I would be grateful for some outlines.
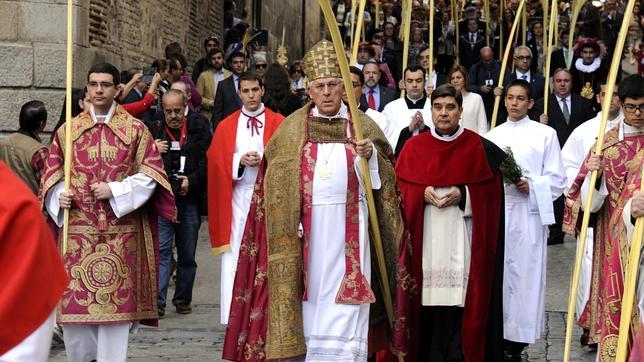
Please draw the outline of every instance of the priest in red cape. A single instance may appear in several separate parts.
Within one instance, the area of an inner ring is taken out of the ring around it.
[[[239,95],[243,104],[242,108],[224,119],[217,127],[208,152],[208,201],[209,229],[213,255],[222,255],[221,268],[221,296],[220,300],[221,312],[220,320],[222,324],[227,324],[233,285],[242,236],[261,159],[266,145],[284,118],[281,114],[276,113],[265,107],[262,101],[264,91],[262,78],[252,73],[243,73],[238,77]]]
[[[67,284],[66,274],[54,240],[32,191],[11,170],[5,163],[0,162],[0,245],[0,275],[4,276],[0,287],[0,361],[44,361],[48,359],[55,317],[55,309]]]
[[[409,344],[413,347],[406,359],[410,361],[437,361],[460,360],[470,361],[503,360],[502,317],[502,280],[504,240],[503,188],[500,165],[507,155],[492,143],[459,125],[462,108],[462,95],[453,86],[446,84],[436,88],[431,95],[433,127],[428,131],[407,140],[397,160],[396,171],[401,192],[406,219],[411,235],[411,278],[415,279],[419,292],[414,295],[409,308],[412,324]]]

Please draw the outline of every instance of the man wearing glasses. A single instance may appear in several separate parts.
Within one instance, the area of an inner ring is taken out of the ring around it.
[[[589,299],[579,321],[589,327],[588,343],[599,343],[598,350],[604,356],[615,357],[607,353],[616,349],[621,315],[621,299],[624,293],[624,283],[626,263],[635,217],[641,216],[642,193],[635,191],[640,189],[642,168],[644,164],[644,77],[634,74],[620,83],[618,92],[624,114],[624,120],[606,133],[601,154],[597,155],[591,150],[585,160],[567,195],[566,206],[564,217],[564,231],[574,236],[580,211],[589,211],[597,216],[594,231],[593,260]],[[589,209],[585,204],[590,175],[593,170],[598,170],[598,180]],[[643,311],[642,288],[638,287],[639,311],[641,316]],[[641,321],[636,319],[637,313],[633,313],[632,325],[641,325]],[[636,327],[631,333],[632,339],[638,331]]]
[[[42,180],[41,196],[51,218],[61,228],[64,221],[64,209],[69,210],[67,248],[62,257],[69,282],[63,296],[57,320],[63,326],[66,350],[69,361],[125,361],[127,357],[128,334],[131,327],[139,324],[157,325],[158,316],[156,305],[158,278],[158,237],[156,222],[158,215],[173,220],[175,216],[174,197],[158,150],[151,135],[144,124],[133,117],[114,101],[120,79],[118,70],[112,64],[100,63],[91,67],[88,73],[88,93],[92,104],[89,110],[72,119],[72,133],[65,135],[65,127],[61,127],[54,137]],[[69,191],[65,191],[63,179],[65,138],[71,137],[71,183]]]

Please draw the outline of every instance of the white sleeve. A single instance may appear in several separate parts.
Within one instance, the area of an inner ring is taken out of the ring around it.
[[[488,132],[488,128],[487,117],[485,111],[484,105],[481,97],[479,95],[477,98],[477,119],[478,117],[477,126],[478,134],[482,136]]]
[[[243,179],[246,170],[244,169],[241,176],[238,175],[238,171],[240,166],[240,162],[242,155],[241,153],[235,153],[233,154],[232,165],[232,179],[235,181]]]
[[[396,145],[391,143],[396,140],[400,132],[400,130],[396,134],[394,125],[395,123],[392,112],[394,113],[391,106],[387,105],[383,110],[382,114],[384,115],[385,121],[382,127],[382,131],[393,149],[395,149]]]
[[[50,188],[45,196],[45,201],[44,203],[48,213],[54,221],[58,227],[62,227],[64,219],[63,217],[64,213],[60,211],[59,198],[60,194],[65,190],[64,181],[60,181]]]
[[[138,173],[127,177],[123,180],[119,182],[109,182],[108,184],[112,193],[112,197],[108,199],[116,217],[120,218],[133,211],[139,208],[147,202],[152,195],[155,189],[157,183],[150,177],[142,173]]]
[[[623,221],[624,223],[627,235],[627,240],[629,247],[634,236],[633,235],[635,226],[631,222],[631,209],[632,197],[625,205],[622,214]]]
[[[372,188],[376,190],[381,188],[381,181],[379,176],[378,157],[378,153],[376,148],[372,145],[372,154],[368,161],[368,165],[371,178]],[[356,156],[354,163],[354,167],[361,183],[362,183],[362,174],[360,164],[360,156]]]
[[[549,137],[547,138],[547,142],[544,156],[542,176],[548,176],[550,183],[550,188],[552,200],[555,200],[562,195],[566,185],[566,177],[561,156],[561,149],[554,129],[549,129],[550,133]]]
[[[466,193],[465,198],[466,196],[466,201],[465,206],[463,211],[464,217],[472,217],[471,199],[470,195],[469,188],[468,186],[465,186]]]
[[[574,132],[564,145],[561,152],[563,165],[565,170],[567,181],[566,180],[567,188],[571,187],[580,169],[583,158],[582,158],[580,163],[580,158],[578,155],[578,148],[581,141],[576,137]]]
[[[604,200],[608,194],[607,187],[603,176],[600,181],[600,188],[593,193],[593,197],[591,201],[590,211],[593,213],[597,212],[600,209],[604,202]],[[586,176],[581,188],[581,206],[582,210],[586,210],[586,200],[589,190],[589,186],[591,174],[589,172]]]

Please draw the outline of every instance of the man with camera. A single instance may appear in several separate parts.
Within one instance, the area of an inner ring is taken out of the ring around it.
[[[195,255],[198,233],[201,222],[200,199],[204,191],[206,163],[205,153],[210,142],[210,132],[202,122],[191,122],[186,119],[187,95],[178,89],[169,89],[162,100],[165,123],[154,123],[151,131],[163,160],[165,170],[168,175],[173,192],[176,198],[177,216],[177,223],[163,217],[159,217],[159,241],[160,247],[158,309],[160,317],[165,314],[167,289],[171,273],[170,262],[172,250],[172,241],[176,240],[177,254],[177,276],[175,293],[172,301],[178,314],[191,314],[192,291],[197,267]]]

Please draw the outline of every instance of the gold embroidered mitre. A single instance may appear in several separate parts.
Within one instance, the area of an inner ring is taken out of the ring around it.
[[[317,79],[333,77],[338,78],[342,77],[333,43],[326,40],[322,40],[312,47],[303,58],[302,62],[302,66],[308,80],[312,81]]]

